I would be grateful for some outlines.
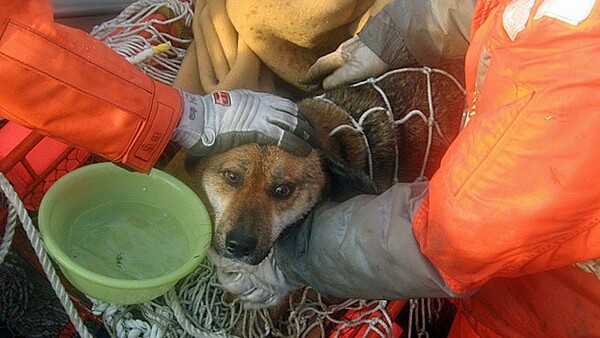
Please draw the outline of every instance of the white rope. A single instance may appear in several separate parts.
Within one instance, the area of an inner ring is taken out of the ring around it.
[[[458,80],[448,72],[438,69],[427,67],[408,67],[389,71],[382,75],[376,78],[370,78],[352,85],[349,87],[358,87],[366,85],[370,85],[379,95],[384,103],[385,107],[371,107],[360,114],[358,121],[348,113],[346,112],[351,124],[342,124],[334,128],[328,135],[332,136],[342,130],[351,130],[360,134],[367,153],[367,161],[370,179],[374,178],[372,149],[363,128],[363,124],[366,119],[371,113],[379,111],[385,112],[388,117],[388,121],[395,127],[408,121],[414,117],[419,117],[428,126],[427,145],[419,175],[415,181],[421,181],[426,180],[425,173],[430,154],[433,138],[433,128],[445,143],[449,145],[449,141],[443,133],[439,125],[435,119],[435,108],[433,102],[433,92],[431,76],[432,73],[440,74],[450,79],[454,84],[463,94],[467,93]],[[386,93],[378,84],[382,80],[394,74],[404,73],[406,72],[417,72],[422,73],[426,76],[427,86],[428,115],[417,109],[413,109],[409,111],[401,118],[397,120],[394,119],[393,108]],[[399,146],[397,140],[394,139],[395,145],[395,166],[393,182],[398,184],[399,156]],[[336,103],[325,97],[325,93],[312,98],[337,106]]]
[[[6,197],[10,209],[14,210],[25,231],[30,242],[53,289],[78,333],[84,338],[93,337],[87,329],[70,299],[68,294],[62,285],[60,280],[50,260],[43,243],[24,206],[9,181],[5,178],[4,174],[0,172],[0,187],[2,192]],[[17,217],[12,217],[10,223],[7,223],[7,229],[12,228],[11,232],[14,233]],[[5,234],[2,244],[2,248],[6,246],[10,247],[12,236],[8,239]]]
[[[152,306],[145,304],[122,306],[107,304],[94,300],[94,313],[102,316],[109,331],[114,337],[131,337],[134,333],[144,337],[159,337],[149,332],[158,332],[165,337],[224,337],[233,338],[236,331],[241,337],[255,338],[268,336],[279,337],[337,337],[345,329],[367,325],[367,333],[373,333],[381,337],[393,337],[393,319],[386,312],[387,301],[348,300],[338,305],[326,306],[318,293],[316,301],[309,298],[307,294],[315,292],[309,286],[305,288],[298,302],[294,302],[292,298],[288,300],[290,312],[287,318],[283,318],[280,323],[273,323],[267,310],[243,310],[239,301],[228,302],[223,299],[225,295],[220,286],[215,281],[214,267],[206,263],[182,282],[178,288],[171,289],[162,297],[152,302]],[[165,313],[163,320],[150,321],[151,312],[159,309]],[[347,311],[353,310],[360,314],[354,319],[338,319]],[[337,324],[337,328],[329,333],[325,328]],[[161,327],[164,331],[158,331],[157,326]]]
[[[7,219],[4,236],[0,245],[0,266],[4,262],[5,258],[8,253],[10,249],[16,228],[17,215],[14,207],[7,202],[7,206],[8,212]],[[4,200],[0,196],[0,202]],[[0,203],[0,208],[2,208],[2,203]]]
[[[186,46],[192,41],[191,37],[184,38],[161,31],[156,27],[179,24],[187,28],[191,27],[193,18],[192,1],[164,0],[141,0],[131,4],[116,17],[93,28],[91,34],[153,78],[167,84],[172,84],[187,48],[177,46]],[[173,17],[158,21],[155,17],[151,17],[160,10],[172,12]],[[165,44],[169,48],[164,48]]]
[[[223,337],[228,338],[232,338],[233,336],[221,331],[222,332],[208,332],[197,328],[187,316],[185,311],[180,303],[176,293],[172,288],[164,296],[168,306],[173,310],[175,317],[180,325],[182,326],[187,333],[197,338],[208,338],[213,337],[218,338]]]
[[[363,130],[362,126],[366,118],[372,113],[379,111],[383,111],[388,112],[384,108],[378,107],[374,107],[364,112],[357,122],[352,116],[348,115],[351,121],[352,126],[342,124],[336,127],[330,131],[329,136],[333,136],[340,131],[345,129],[349,129],[351,131],[355,131],[360,134],[364,145],[367,151],[367,160],[369,171],[369,177],[373,180],[373,165],[372,154],[369,142],[367,137]]]

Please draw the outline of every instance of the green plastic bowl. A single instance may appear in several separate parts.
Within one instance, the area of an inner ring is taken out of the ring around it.
[[[49,254],[55,259],[66,278],[79,290],[89,296],[109,303],[126,304],[142,303],[162,295],[178,281],[193,271],[203,261],[211,239],[211,228],[210,219],[205,207],[196,194],[183,183],[168,174],[155,169],[148,175],[126,170],[111,163],[100,163],[82,167],[60,178],[46,193],[41,203],[38,216],[40,232]]]

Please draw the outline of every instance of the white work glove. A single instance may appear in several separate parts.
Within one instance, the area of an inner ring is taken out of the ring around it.
[[[389,69],[389,65],[385,62],[367,46],[362,42],[358,36],[354,36],[340,45],[335,51],[320,58],[310,67],[306,78],[299,80],[300,84],[317,85],[322,80],[321,88],[328,90],[361,81],[371,77],[377,76],[382,74]]]
[[[226,258],[218,255],[211,246],[208,251],[208,257],[215,266],[219,282],[224,290],[230,293],[243,301],[245,309],[259,309],[272,307],[282,303],[290,292],[301,287],[302,285],[289,280],[278,266],[273,251],[258,265],[251,265]]]
[[[219,153],[245,143],[271,144],[279,146],[297,155],[306,156],[317,143],[314,131],[305,119],[299,115],[297,105],[291,101],[275,95],[239,89],[241,90],[217,91],[204,96],[196,95],[180,91],[183,102],[183,110],[181,119],[171,139],[190,151],[193,156],[203,156]]]

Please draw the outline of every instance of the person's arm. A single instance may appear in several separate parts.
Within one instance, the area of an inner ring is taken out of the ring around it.
[[[282,302],[290,291],[303,285],[309,285],[322,294],[343,298],[376,299],[398,299],[442,297],[464,297],[472,293],[458,293],[448,286],[437,269],[421,251],[419,244],[413,234],[413,218],[428,193],[428,182],[396,184],[379,196],[360,195],[341,203],[324,203],[316,207],[306,219],[284,232],[276,243],[273,254],[257,265],[253,266],[233,261],[214,254],[210,255],[211,260],[216,263],[219,280],[223,288],[242,299],[247,308],[259,308],[270,307]]]
[[[101,42],[84,32],[53,23],[51,1],[39,0],[0,0],[0,78],[0,115],[24,126],[94,153],[137,170],[149,172],[171,137],[194,155],[200,156],[221,151],[248,142],[275,144],[295,153],[305,155],[309,152],[314,141],[312,130],[298,113],[296,105],[288,100],[268,94],[239,90],[198,96],[185,93],[153,80]]]
[[[363,42],[376,54],[391,67],[398,67],[407,65],[414,59],[419,64],[434,67],[447,62],[464,58],[469,42],[470,23],[476,0],[458,0],[422,1],[396,0],[386,6],[376,15],[369,19],[358,35]]]
[[[181,116],[181,98],[177,90],[152,80],[112,50],[85,32],[53,23],[51,1],[29,0],[15,1],[1,0],[0,5],[0,73],[3,79],[0,83],[0,115],[41,133],[89,150],[94,153],[141,171],[149,171],[167,144]]]
[[[378,13],[369,19],[358,34],[341,44],[335,51],[320,58],[310,68],[305,78],[298,80],[302,84],[313,86],[318,85],[326,90],[339,87],[380,75],[388,69],[420,65],[439,67],[451,62],[460,60],[464,57],[469,41],[469,31],[475,0],[455,0],[421,1],[397,0],[388,4]]]
[[[359,195],[340,204],[334,203],[325,203],[317,207],[303,223],[291,229],[278,240],[275,250],[275,258],[284,275],[296,284],[308,284],[323,294],[343,298],[376,299],[398,299],[465,296],[457,293],[447,286],[438,271],[422,253],[413,233],[412,227],[413,217],[428,192],[428,182],[395,184],[381,195]]]

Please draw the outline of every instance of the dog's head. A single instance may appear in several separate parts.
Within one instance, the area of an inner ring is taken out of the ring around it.
[[[198,193],[209,209],[213,224],[212,245],[219,255],[250,264],[257,264],[265,258],[284,229],[301,220],[325,195],[330,196],[330,188],[336,185],[336,196],[349,191],[375,192],[374,183],[363,170],[366,156],[360,147],[351,146],[356,136],[352,133],[342,137],[330,138],[328,134],[332,125],[346,116],[336,108],[316,100],[305,100],[299,103],[300,109],[310,116],[322,145],[321,149],[315,149],[307,156],[298,156],[272,145],[245,144],[208,157],[191,157],[183,150],[179,151],[164,170],[181,180]]]
[[[212,245],[220,255],[250,264],[257,264],[266,257],[280,233],[287,227],[301,219],[321,198],[322,191],[325,185],[325,177],[318,154],[314,151],[306,157],[295,156],[275,146],[246,144],[206,158],[182,158],[186,155],[181,152],[172,160],[168,170],[201,195],[203,199],[208,205],[213,220],[214,228]]]
[[[375,194],[382,192],[398,180],[402,182],[414,181],[421,173],[424,156],[430,152],[426,173],[428,177],[435,171],[448,144],[436,133],[429,135],[431,128],[420,119],[410,119],[407,123],[397,126],[391,125],[389,113],[382,109],[370,111],[372,107],[386,106],[377,90],[362,87],[340,89],[328,93],[325,99],[309,98],[298,102],[299,109],[315,129],[321,144],[321,149],[315,149],[306,157],[296,156],[276,146],[246,144],[206,158],[190,158],[181,150],[165,169],[183,181],[200,195],[210,211],[214,226],[212,245],[220,255],[250,264],[257,264],[264,259],[283,230],[302,219],[324,196],[340,201],[360,193]],[[381,83],[390,94],[389,100],[393,106],[395,120],[401,119],[414,107],[427,112],[428,97],[426,89],[427,85],[418,79],[410,79],[402,72],[402,78],[389,78]],[[451,139],[457,134],[464,102],[451,83],[446,91],[443,82],[435,82],[438,89],[433,99],[436,103],[437,130]],[[355,128],[356,121],[361,121],[360,128]]]

